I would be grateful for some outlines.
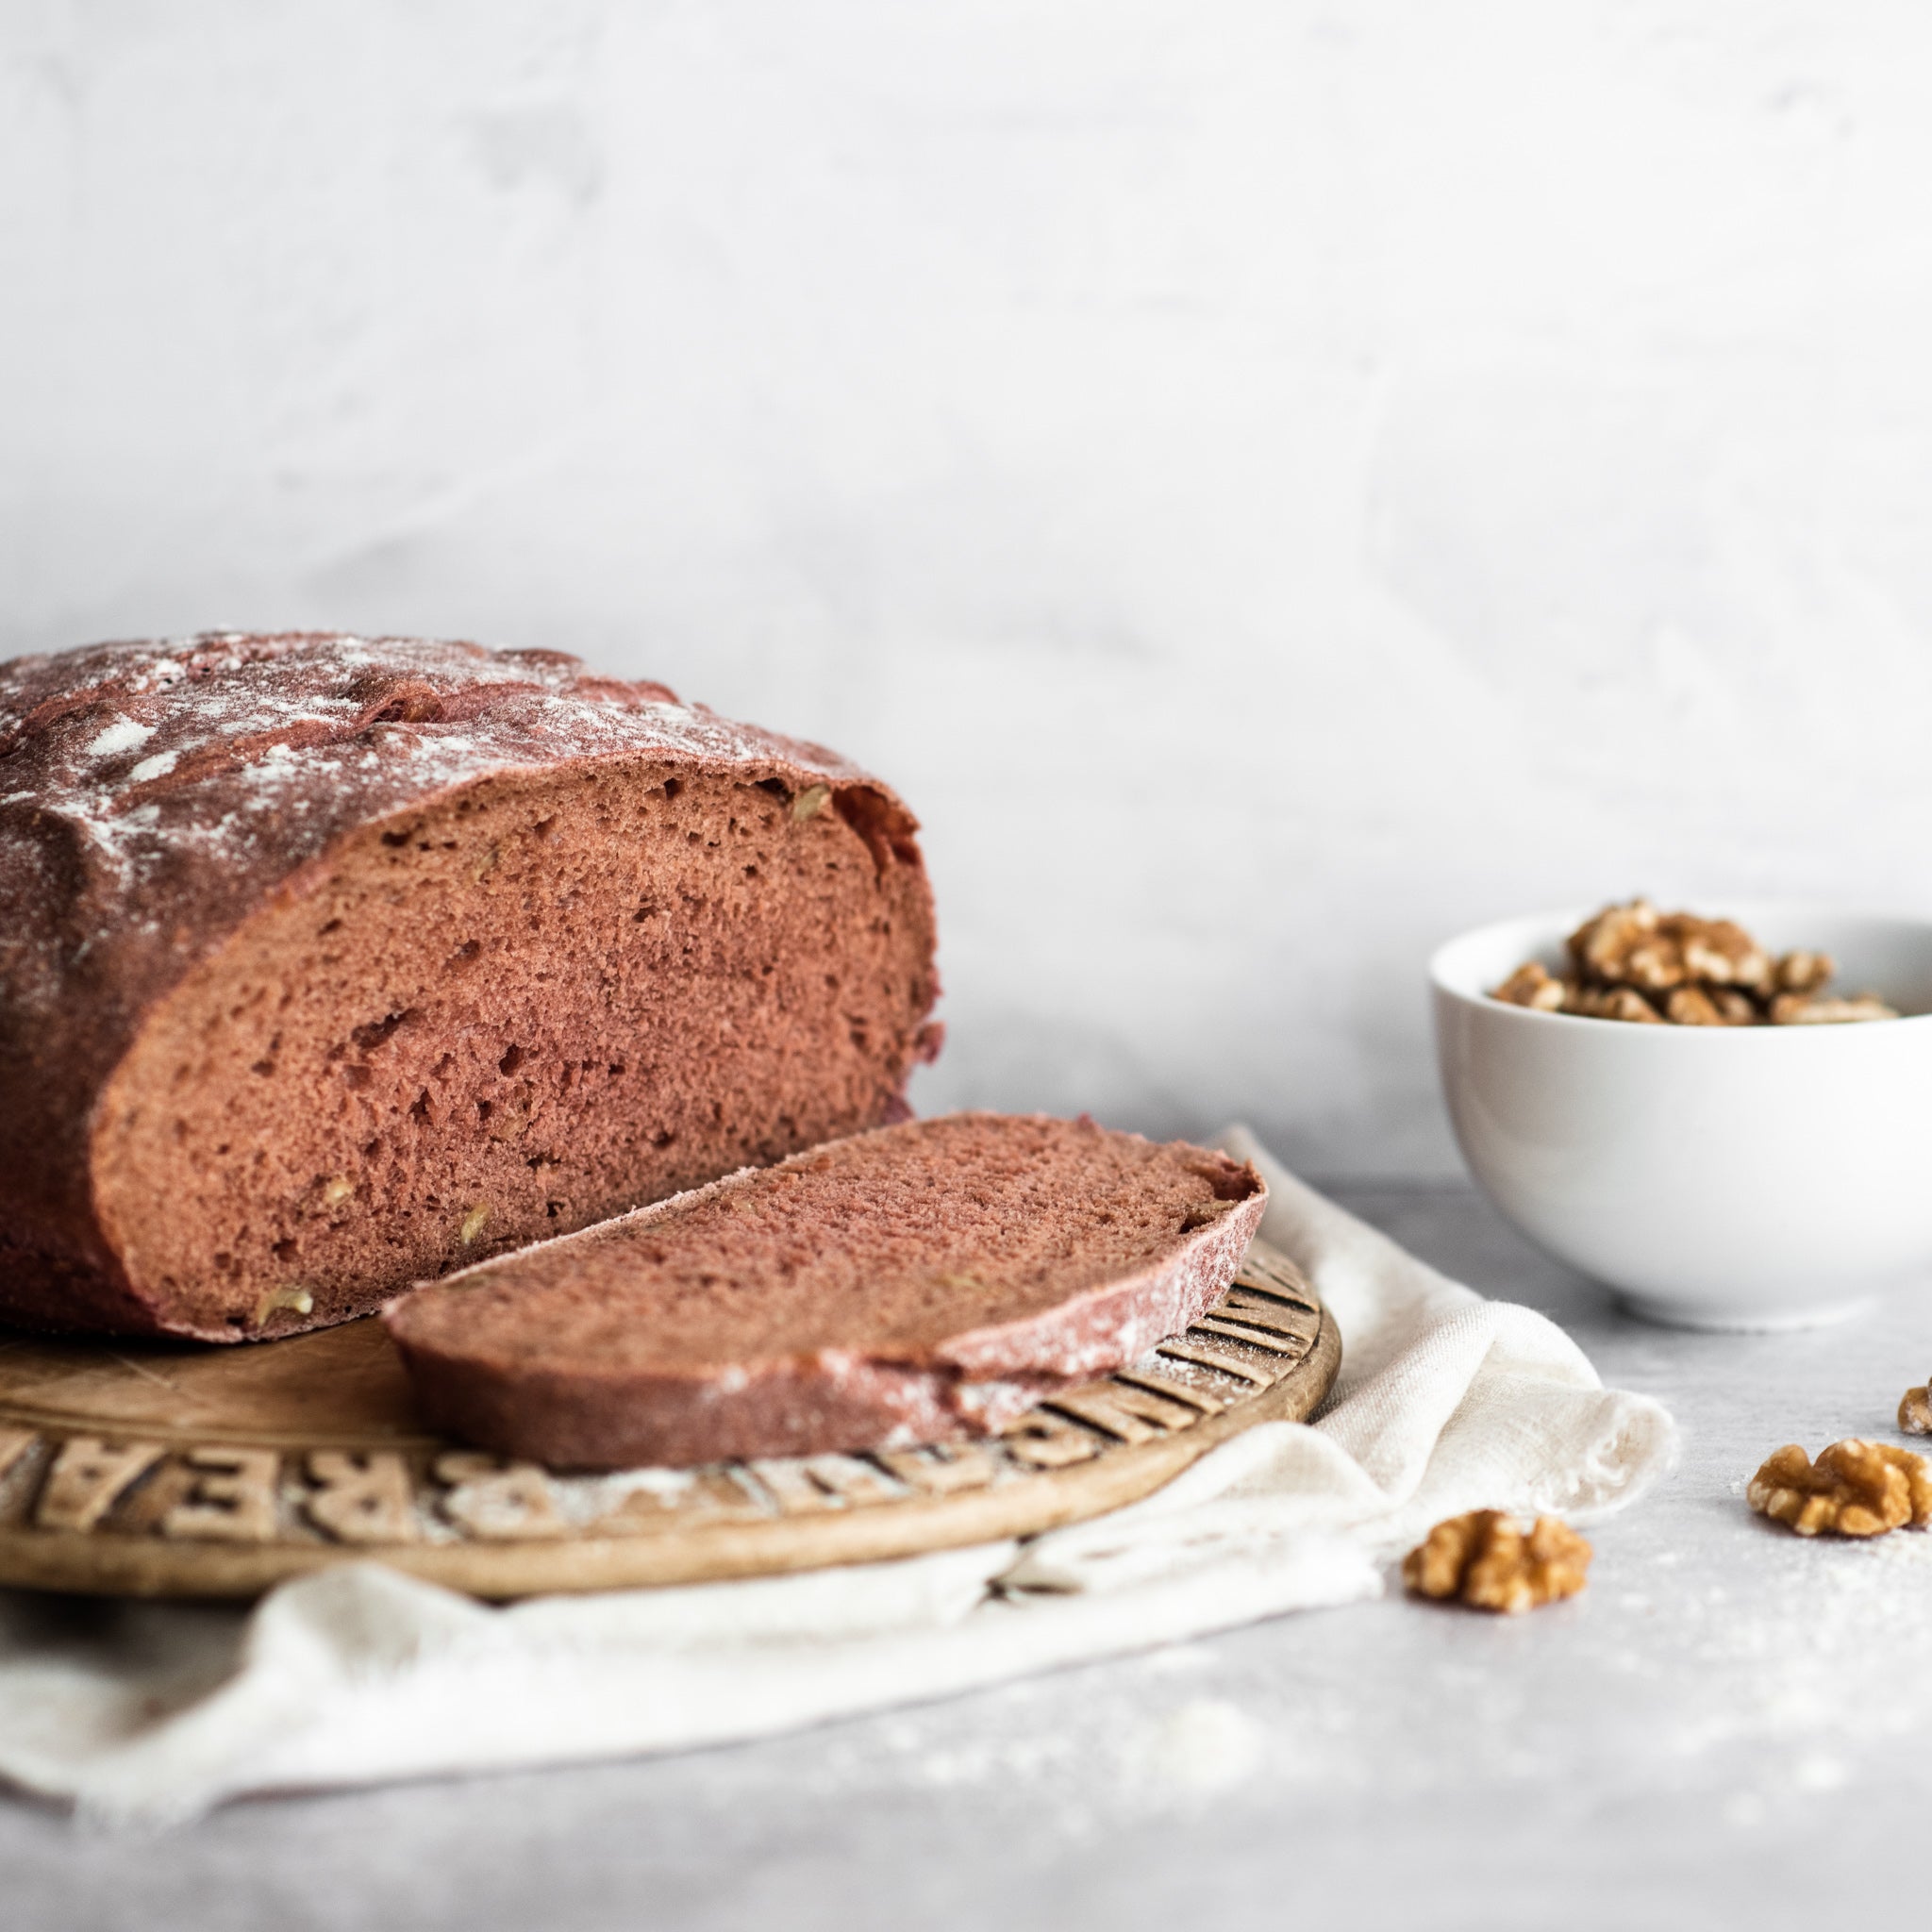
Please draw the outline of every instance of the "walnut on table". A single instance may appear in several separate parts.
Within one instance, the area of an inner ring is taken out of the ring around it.
[[[1932,1467],[1922,1455],[1889,1444],[1850,1438],[1827,1446],[1813,1462],[1799,1444],[1785,1445],[1767,1459],[1746,1488],[1749,1507],[1807,1537],[1824,1532],[1852,1537],[1872,1537],[1907,1525],[1923,1530],[1932,1524]]]
[[[1402,1563],[1403,1579],[1411,1592],[1436,1599],[1456,1599],[1475,1607],[1512,1615],[1576,1593],[1584,1588],[1592,1553],[1590,1543],[1555,1517],[1538,1517],[1527,1534],[1514,1519],[1496,1510],[1476,1510],[1438,1523]]]
[[[1920,1386],[1907,1389],[1899,1405],[1896,1424],[1902,1433],[1922,1436],[1932,1434],[1932,1388]]]

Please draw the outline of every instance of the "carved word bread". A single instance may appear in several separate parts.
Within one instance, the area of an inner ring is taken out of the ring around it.
[[[242,1341],[366,1313],[405,1284],[900,1115],[906,1075],[935,1046],[932,903],[910,817],[891,791],[831,755],[682,705],[664,687],[595,678],[565,656],[397,640],[227,636],[105,646],[0,665],[0,1319],[25,1325]]]
[[[871,1449],[992,1434],[1044,1396],[1124,1365],[1199,1318],[1233,1278],[1262,1212],[1266,1188],[1253,1168],[1209,1151],[1042,1117],[959,1114],[856,1136],[426,1286],[385,1313],[428,1421],[485,1448],[558,1467],[611,1468]]]
[[[1640,898],[1601,910],[1567,939],[1568,969],[1555,975],[1535,959],[1519,967],[1491,993],[1497,1000],[1539,1010],[1632,1023],[1710,1026],[1821,1024],[1898,1018],[1897,1012],[1875,995],[1838,996],[1824,991],[1837,967],[1826,954],[1798,949],[1774,957],[1736,923],[1680,912],[1661,913],[1647,900]]]

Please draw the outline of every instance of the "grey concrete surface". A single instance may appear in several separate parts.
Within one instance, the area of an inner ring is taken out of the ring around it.
[[[0,1924],[22,1932],[192,1932],[682,1928],[1075,1928],[1593,1927],[1858,1924],[1919,1907],[1932,1693],[1932,1538],[1900,1534],[1867,1546],[1801,1542],[1747,1513],[1742,1481],[1778,1442],[1890,1432],[1897,1395],[1932,1368],[1932,1295],[1906,1297],[1857,1325],[1792,1337],[1700,1338],[1629,1324],[1591,1287],[1539,1257],[1464,1189],[1341,1189],[1348,1203],[1451,1274],[1561,1319],[1614,1382],[1662,1396],[1680,1418],[1684,1456],[1660,1492],[1594,1533],[1598,1557],[1584,1598],[1523,1620],[1492,1620],[1391,1597],[755,1745],[646,1761],[240,1805],[165,1837],[106,1836],[31,1802],[0,1802]]]

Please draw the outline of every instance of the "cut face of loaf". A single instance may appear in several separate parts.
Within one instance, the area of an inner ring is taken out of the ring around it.
[[[1123,1366],[1201,1315],[1233,1278],[1260,1219],[1266,1188],[1253,1168],[1209,1151],[1047,1118],[961,1114],[852,1137],[417,1290],[384,1314],[430,1422],[483,1447],[563,1468],[615,1468],[859,1450],[992,1433],[1047,1393]]]
[[[658,689],[589,681],[565,658],[530,666],[461,646],[246,639],[225,655],[201,640],[176,656],[204,672],[156,684],[152,663],[76,669],[81,701],[0,747],[0,795],[38,775],[32,810],[0,811],[0,1133],[16,1139],[0,1179],[0,1321],[240,1341],[368,1313],[402,1286],[893,1117],[911,1064],[930,1048],[933,925],[911,819],[887,791],[825,755],[690,710]],[[232,756],[236,711],[271,722]],[[75,764],[101,792],[76,799]]]

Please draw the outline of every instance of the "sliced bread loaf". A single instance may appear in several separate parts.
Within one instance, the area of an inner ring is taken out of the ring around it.
[[[1259,1220],[1266,1189],[1254,1168],[1184,1142],[1161,1144],[1080,1122],[969,1112],[857,1135],[427,1285],[391,1304],[385,1316],[430,1422],[489,1449],[561,1467],[608,1468],[856,1450],[991,1433],[1045,1394],[1124,1365],[1199,1316],[1234,1276]]]
[[[889,791],[827,752],[723,720],[657,686],[598,678],[563,655],[399,640],[222,635],[172,643],[110,645],[0,664],[0,1322],[239,1341],[366,1313],[408,1283],[898,1116],[909,1067],[935,1047],[932,905],[910,816]]]

